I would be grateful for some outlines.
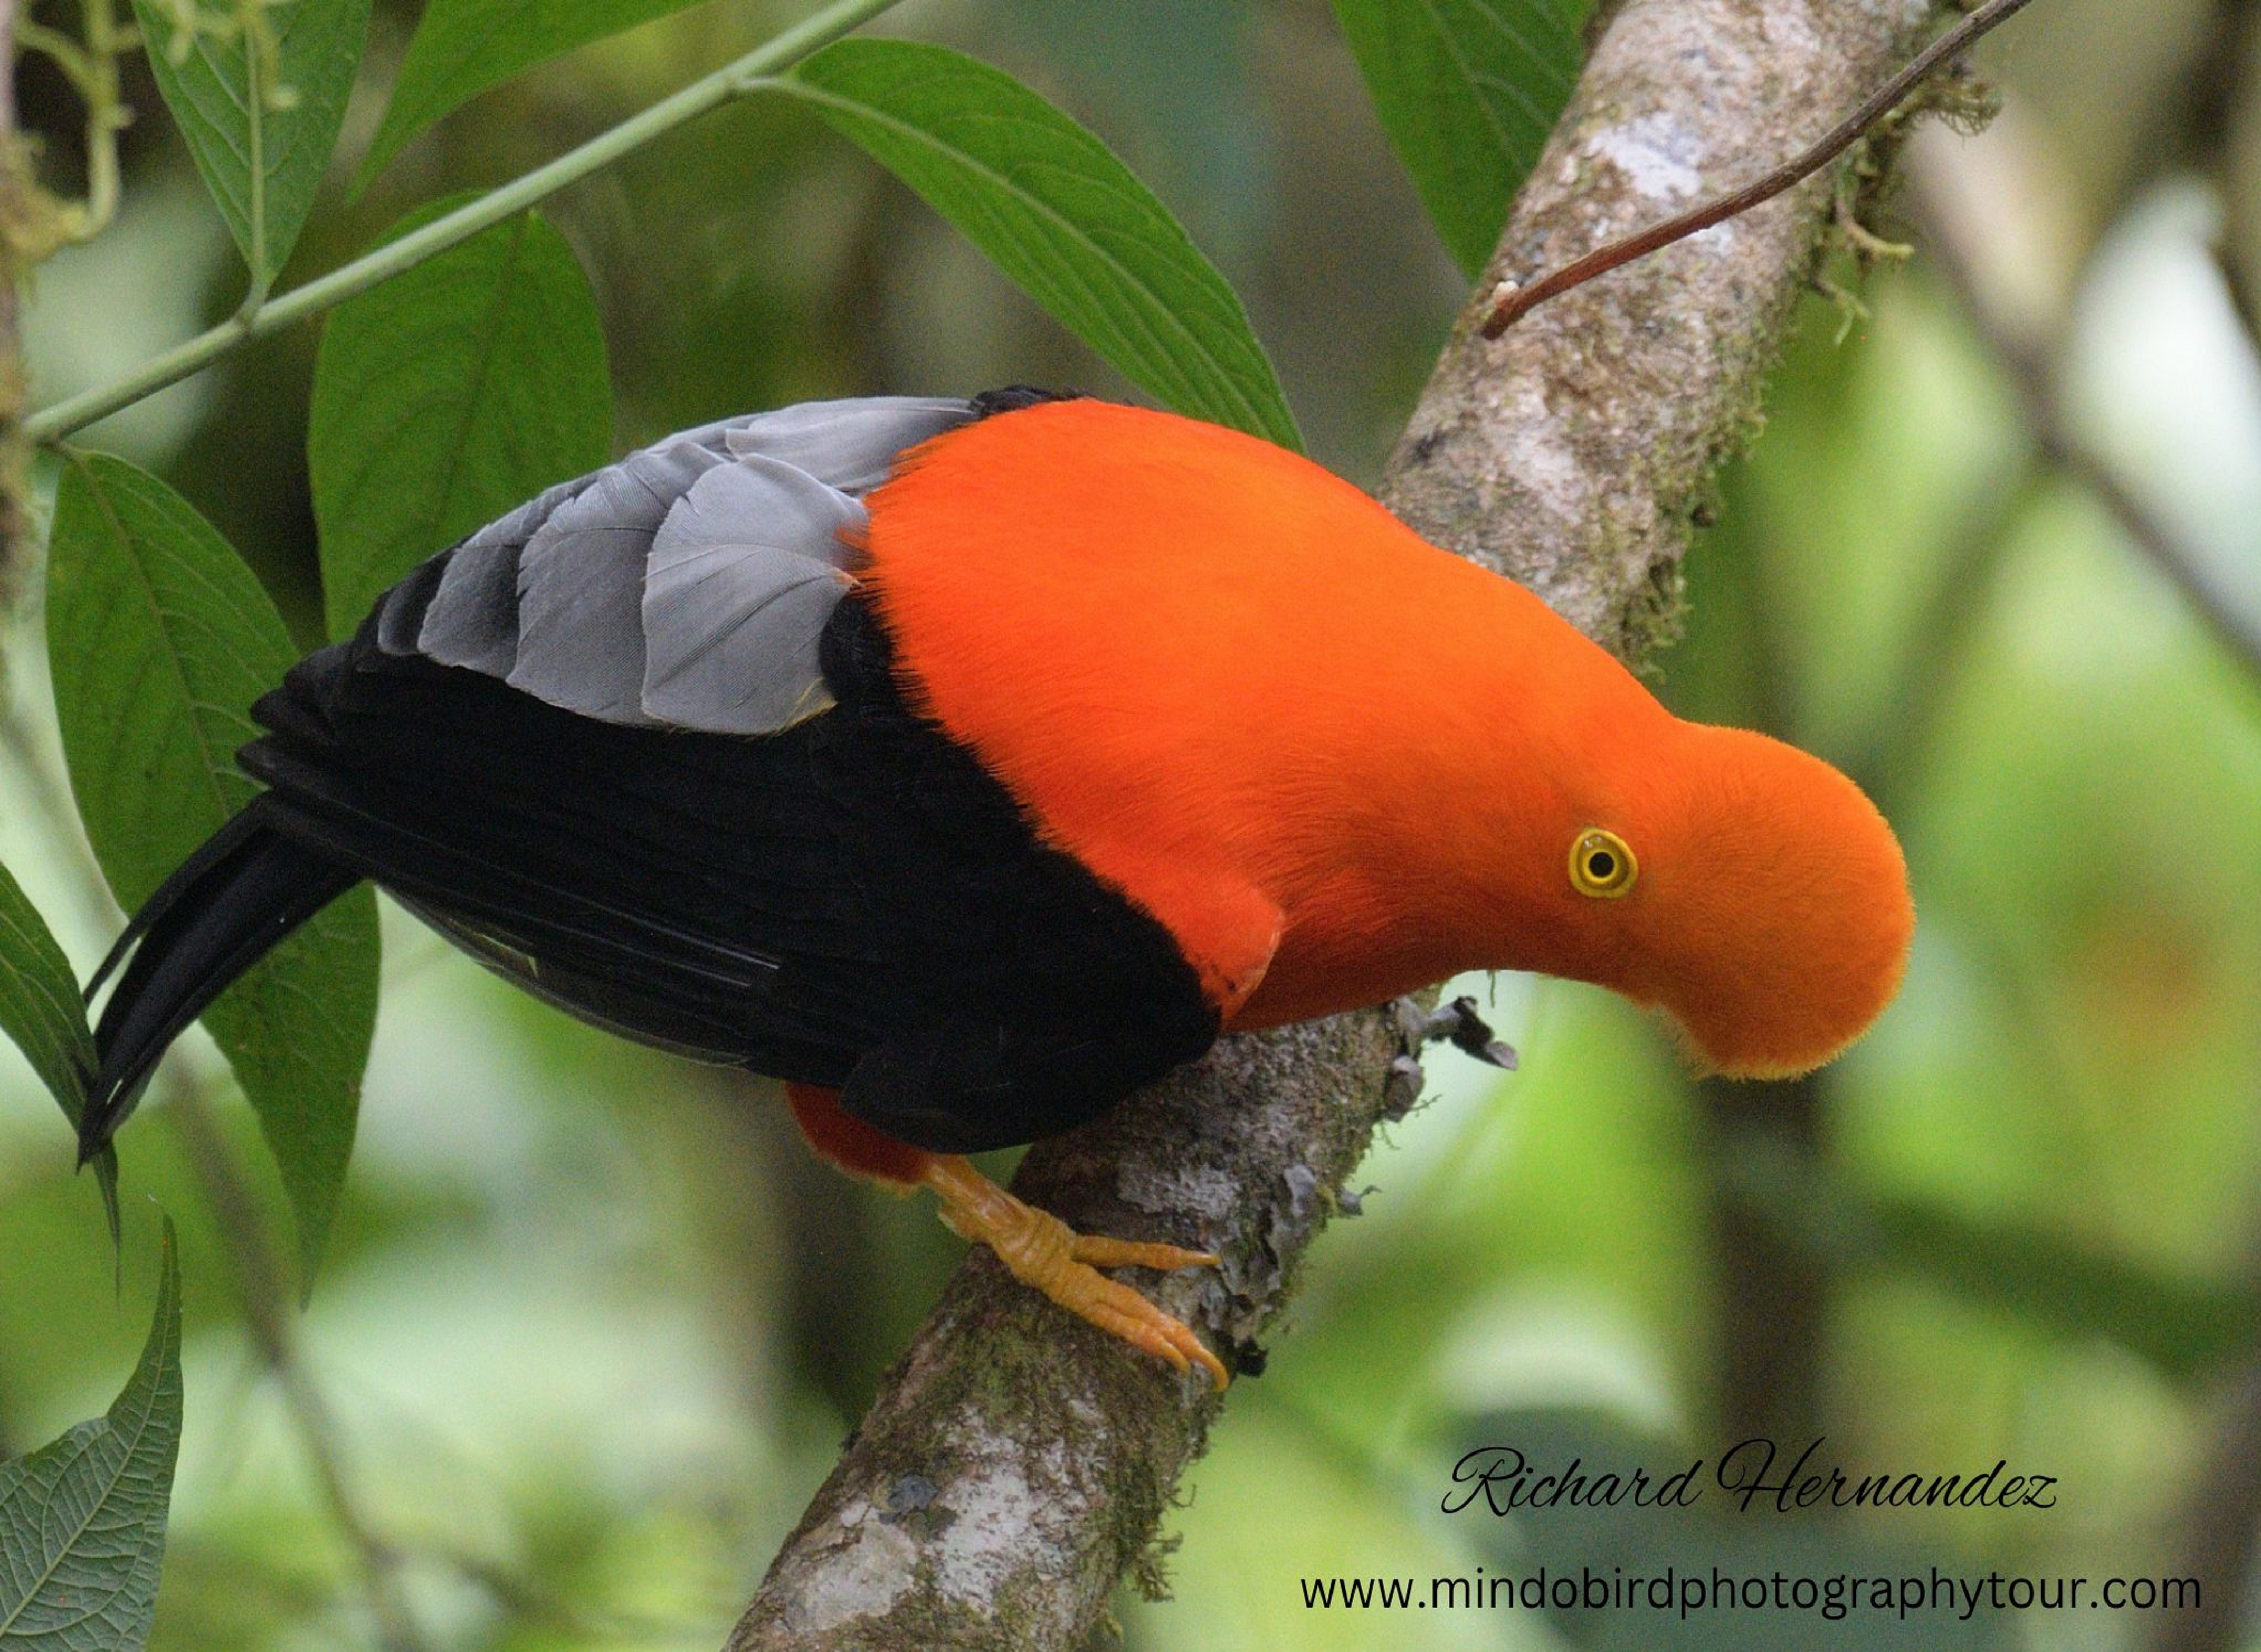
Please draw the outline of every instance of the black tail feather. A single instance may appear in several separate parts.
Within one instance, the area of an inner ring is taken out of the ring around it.
[[[137,910],[86,984],[83,996],[90,1004],[140,940],[180,901],[203,886],[206,874],[226,858],[239,851],[245,838],[258,828],[263,809],[256,807],[240,813],[191,854]]]
[[[262,799],[248,806],[184,863],[142,907],[89,987],[90,995],[134,946],[99,1020],[95,1037],[99,1064],[80,1124],[80,1164],[100,1153],[131,1111],[165,1049],[225,989],[293,930],[360,880],[357,873],[283,837],[267,823]]]

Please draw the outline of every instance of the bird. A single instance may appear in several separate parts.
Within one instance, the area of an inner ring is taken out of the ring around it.
[[[1865,1031],[1898,989],[1915,918],[1893,830],[1851,779],[1768,735],[1688,722],[1523,585],[1425,541],[1348,481],[1260,438],[1170,413],[1021,385],[967,398],[873,397],[809,402],[685,430],[541,495],[421,564],[379,599],[353,636],[305,657],[253,709],[262,733],[238,758],[262,789],[137,911],[88,990],[115,981],[99,1016],[80,1160],[109,1145],[169,1043],[236,977],[331,900],[368,880],[484,966],[565,1011],[635,1040],[781,1079],[794,1120],[821,1158],[897,1191],[932,1189],[945,1222],[1063,1307],[1180,1369],[1229,1374],[1197,1332],[1103,1268],[1207,1267],[1211,1253],[1077,1232],[990,1182],[964,1155],[1066,1132],[1207,1050],[1220,1037],[1376,1005],[1468,969],[1531,971],[1598,984],[1656,1012],[1699,1073],[1789,1076],[1827,1062]]]

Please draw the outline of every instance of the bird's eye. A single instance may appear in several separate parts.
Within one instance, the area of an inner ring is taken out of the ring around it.
[[[1615,834],[1597,827],[1583,830],[1572,846],[1568,861],[1569,880],[1579,894],[1594,898],[1617,898],[1629,893],[1638,875],[1638,863],[1629,846]]]

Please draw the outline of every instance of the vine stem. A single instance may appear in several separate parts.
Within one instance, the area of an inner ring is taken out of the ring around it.
[[[249,315],[239,314],[153,358],[125,377],[40,410],[25,421],[24,431],[34,442],[53,442],[190,375],[244,344],[311,316],[379,284],[563,189],[712,109],[746,95],[756,83],[785,68],[891,8],[898,0],[836,0],[828,6],[747,54],[536,169],[329,273],[270,300]]]

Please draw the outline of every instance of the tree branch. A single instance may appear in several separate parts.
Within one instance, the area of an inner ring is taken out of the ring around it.
[[[1931,14],[1926,0],[1626,0],[1614,13],[1388,469],[1382,496],[1414,528],[1532,586],[1589,635],[1637,661],[1674,623],[1682,553],[1715,465],[1754,431],[1761,384],[1826,233],[1833,182],[1825,175],[1740,219],[1568,294],[1494,343],[1477,334],[1502,277],[1555,265],[1793,153],[1903,60]],[[1140,1563],[1181,1473],[1201,1451],[1220,1402],[1038,1299],[977,1250],[960,1270],[782,1551],[729,1641],[729,1648],[1066,1648],[1082,1646],[1120,1576]],[[1401,1045],[1388,1016],[1374,1012],[1234,1039],[1093,1126],[1033,1149],[1015,1183],[1019,1193],[1086,1230],[1202,1246],[1225,1258],[1220,1269],[1141,1281],[1167,1308],[1205,1327],[1238,1364],[1281,1311],[1304,1253],[1395,1097],[1386,1075]]]
[[[2028,4],[2031,0],[1985,0],[1985,4],[1941,35],[1814,144],[1749,184],[1641,229],[1525,284],[1504,284],[1481,332],[1485,338],[1497,338],[1520,317],[1552,298],[1705,229],[1742,216],[1835,162],[1896,110],[1924,81]],[[1841,223],[1848,234],[1863,240],[1868,251],[1906,254],[1847,219]]]

